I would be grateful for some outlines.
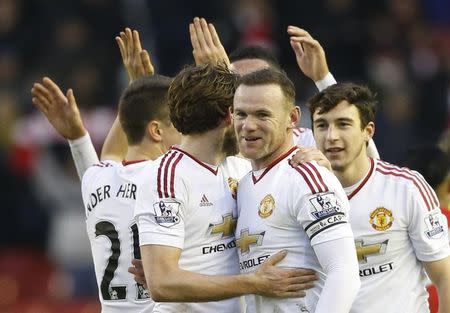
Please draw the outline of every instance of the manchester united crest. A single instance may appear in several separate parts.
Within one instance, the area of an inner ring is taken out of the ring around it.
[[[235,178],[229,177],[228,178],[228,185],[229,187],[233,198],[236,199],[237,195],[238,182]]]
[[[370,215],[370,222],[372,226],[375,230],[381,231],[385,231],[391,227],[394,220],[394,219],[393,215],[391,211],[383,207],[379,207],[374,210]]]
[[[268,194],[261,200],[259,208],[258,215],[262,218],[266,218],[270,216],[275,208],[275,201],[272,195]]]

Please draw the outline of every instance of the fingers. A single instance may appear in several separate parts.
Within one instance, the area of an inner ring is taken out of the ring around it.
[[[201,17],[200,22],[201,28],[204,35],[205,41],[208,47],[210,47],[214,45],[212,37],[210,32],[209,27],[205,19]]]
[[[288,26],[287,31],[290,36],[302,36],[312,38],[312,36],[305,30],[301,28],[294,26]]]
[[[131,58],[134,51],[133,46],[133,42],[132,33],[130,28],[126,28],[125,30],[126,42],[126,47],[127,57],[130,58]]]
[[[195,17],[194,20],[194,28],[196,32],[197,37],[200,49],[203,50],[207,49],[208,47],[207,42],[206,42],[204,33],[202,28],[200,19],[197,17]]]
[[[32,90],[32,94],[33,94],[32,101],[35,106],[44,114],[47,115],[49,106],[50,105],[45,97],[40,96],[42,95],[37,95],[33,93],[33,89]]]
[[[120,36],[116,36],[115,39],[119,47],[120,52],[122,59],[124,59],[126,55],[124,54],[126,53],[125,50],[125,46],[124,42]]]
[[[292,42],[296,43],[305,44],[309,46],[311,48],[317,48],[321,47],[318,41],[314,39],[309,37],[304,37],[296,36],[290,38],[291,44]]]
[[[78,111],[78,108],[73,91],[70,87],[67,92],[66,95],[68,102],[73,111]]]
[[[193,23],[190,23],[189,26],[189,30],[191,42],[192,47],[194,51],[198,51],[200,49],[200,45],[198,39],[195,27]]]
[[[268,258],[263,264],[268,265],[274,265],[276,264],[285,258],[287,254],[287,251],[285,250],[281,250],[283,251],[280,251]]]
[[[43,80],[43,85],[49,90],[51,98],[52,97],[56,97],[64,101],[66,100],[66,98],[57,84],[53,82],[50,78],[46,77],[44,77]]]
[[[213,44],[218,47],[222,45],[220,41],[220,39],[213,24],[209,23],[208,25],[209,31],[210,32]]]
[[[148,52],[146,50],[142,50],[140,53],[140,56],[142,64],[144,68],[144,71],[146,75],[153,75],[154,73],[154,68],[151,62],[150,56]]]
[[[132,38],[133,42],[134,52],[135,55],[139,55],[142,49],[139,35],[138,31],[134,30],[132,32]]]
[[[296,42],[291,40],[290,42],[291,46],[293,49],[295,53],[298,57],[302,57],[304,55],[304,51],[302,46],[300,42]]]
[[[143,268],[142,261],[143,260],[137,259],[132,259],[132,265],[137,268]]]

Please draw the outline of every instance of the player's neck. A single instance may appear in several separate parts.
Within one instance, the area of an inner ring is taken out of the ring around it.
[[[370,169],[371,165],[370,159],[367,156],[365,152],[359,156],[351,162],[348,166],[341,170],[334,170],[334,173],[337,177],[343,187],[347,187],[351,186],[355,184],[359,181],[363,179]]]
[[[224,129],[215,129],[202,134],[183,135],[181,140],[180,149],[190,154],[199,160],[206,163],[213,165],[217,165],[223,161],[225,157],[225,155],[222,149],[223,145],[224,135]]]
[[[126,161],[145,160],[155,160],[165,152],[163,148],[158,145],[153,144],[155,145],[150,146],[146,146],[140,145],[129,146],[128,149],[125,159]]]
[[[262,158],[257,160],[251,160],[252,169],[255,171],[260,170],[267,167],[282,156],[284,154],[288,152],[294,145],[292,138],[292,133],[286,137],[286,139],[276,150]]]

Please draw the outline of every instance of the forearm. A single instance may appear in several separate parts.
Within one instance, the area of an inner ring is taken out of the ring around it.
[[[314,249],[323,268],[326,274],[326,280],[316,307],[315,313],[323,313],[327,312],[340,313],[348,313],[360,286],[360,280],[358,274],[358,265],[354,248],[354,241],[350,238],[343,238],[337,240],[331,241],[316,245]],[[345,286],[342,285],[345,281]]]
[[[128,149],[128,144],[126,136],[121,125],[118,116],[114,122],[105,140],[101,153],[101,160],[105,160],[108,159],[118,161],[124,160]]]
[[[170,272],[172,273],[146,280],[154,300],[160,302],[199,302],[216,301],[240,296],[245,294],[256,293],[256,289],[253,286],[251,274],[223,276],[216,276],[204,275],[187,271],[181,270]]]
[[[81,181],[81,179],[88,168],[93,165],[99,162],[97,154],[93,145],[90,137],[88,133],[80,138],[73,140],[68,140],[75,165],[79,177]]]
[[[450,279],[445,279],[439,284],[438,289],[439,309],[439,313],[450,313]]]

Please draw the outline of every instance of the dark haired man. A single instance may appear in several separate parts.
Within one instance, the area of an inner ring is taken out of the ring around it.
[[[310,108],[315,139],[318,147],[329,160],[334,171],[345,190],[351,205],[350,220],[354,234],[359,263],[359,272],[361,279],[361,288],[350,312],[354,313],[367,312],[429,312],[425,287],[426,281],[426,273],[437,286],[440,298],[440,312],[450,312],[450,251],[447,232],[447,221],[440,211],[437,196],[421,174],[380,160],[367,157],[366,151],[368,142],[375,132],[374,120],[376,100],[373,93],[366,87],[349,83],[330,86],[310,99]]]
[[[145,73],[153,75],[153,68],[146,52],[140,48],[137,32],[127,29],[121,35],[119,45],[132,83],[125,90],[120,98],[118,120],[111,131],[115,139],[110,138],[105,144],[100,163],[84,126],[71,89],[64,95],[56,84],[48,78],[44,78],[42,83],[36,83],[32,88],[33,102],[62,136],[69,140],[79,176],[82,180],[82,194],[85,205],[87,233],[90,240],[99,292],[99,296],[103,312],[152,312],[153,305],[148,292],[143,285],[135,282],[132,275],[127,272],[133,258],[140,259],[138,233],[136,224],[133,220],[133,212],[136,196],[139,191],[137,186],[131,179],[144,165],[146,160],[153,160],[165,152],[171,145],[179,143],[180,135],[170,122],[167,101],[167,94],[171,81],[168,77],[157,75],[138,78]],[[129,64],[131,58],[135,64]]]

